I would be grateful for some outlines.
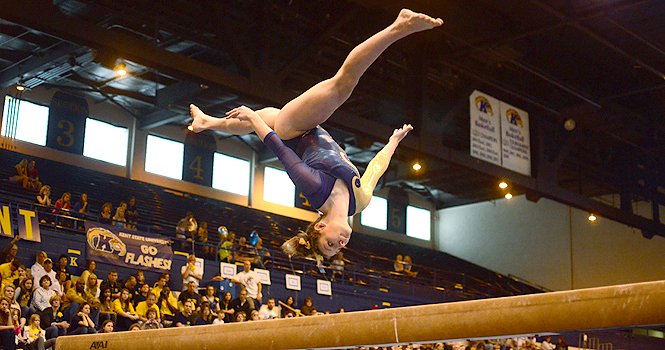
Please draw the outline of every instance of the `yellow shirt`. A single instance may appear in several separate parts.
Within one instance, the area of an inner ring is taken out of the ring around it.
[[[161,306],[160,304],[160,308],[161,314],[171,316],[175,316],[175,315],[169,308],[166,304],[166,302],[168,302],[172,306],[177,309],[178,300],[174,297],[172,293],[169,293],[169,296],[167,301],[163,300]]]
[[[147,301],[143,301],[138,303],[135,310],[137,315],[146,316],[146,312],[150,309],[154,309],[157,313],[157,318],[161,319],[160,312],[160,308],[156,305],[158,304],[154,304],[150,307],[147,306]]]
[[[2,284],[4,285],[9,284],[13,284],[14,280],[18,278],[18,270],[12,272],[11,267],[12,263],[10,261],[9,263],[5,263],[1,265],[0,266],[0,274],[2,277]]]
[[[128,313],[133,315],[137,315],[134,308],[130,301],[128,310],[123,309],[120,299],[115,299],[113,303],[113,310],[119,315],[123,312]]]

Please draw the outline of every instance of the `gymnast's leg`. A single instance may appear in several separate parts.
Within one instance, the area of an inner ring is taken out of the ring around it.
[[[233,118],[218,118],[205,114],[196,106],[192,104],[190,106],[190,113],[193,119],[192,126],[194,132],[199,132],[210,129],[236,135],[242,135],[250,133],[254,131],[251,124],[247,121],[240,120]],[[268,107],[255,111],[259,115],[270,128],[274,130],[274,121],[280,109]]]
[[[362,75],[387,47],[393,43],[413,33],[434,28],[443,24],[442,19],[435,19],[426,15],[403,9],[396,20],[389,26],[371,37],[352,50],[335,76],[316,85],[285,105],[279,112],[274,122],[274,130],[281,139],[290,139],[298,136],[326,121],[333,113],[339,107],[348,99]]]

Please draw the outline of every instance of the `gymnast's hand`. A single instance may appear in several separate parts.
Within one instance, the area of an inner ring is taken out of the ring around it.
[[[408,124],[404,124],[403,127],[395,130],[390,138],[390,141],[396,142],[398,143],[406,137],[409,132],[413,129],[412,125]]]
[[[256,112],[249,108],[245,106],[241,106],[226,112],[226,118],[234,118],[243,121],[247,121],[251,122],[261,118]]]

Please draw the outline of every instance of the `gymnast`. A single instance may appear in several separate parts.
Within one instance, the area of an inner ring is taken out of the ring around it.
[[[394,131],[387,144],[368,165],[362,178],[355,166],[349,161],[345,152],[320,125],[328,119],[349,97],[362,75],[386,48],[398,40],[411,34],[441,26],[443,21],[404,8],[391,25],[367,39],[352,50],[335,76],[319,83],[288,103],[281,109],[269,107],[254,111],[247,107],[241,106],[227,112],[225,118],[218,118],[207,115],[194,105],[190,105],[190,112],[193,118],[192,126],[194,133],[209,129],[237,135],[255,132],[278,157],[297,188],[322,215],[308,226],[307,230],[289,240],[281,247],[288,256],[300,255],[316,258],[320,268],[322,256],[330,258],[348,244],[352,230],[347,218],[361,211],[368,205],[377,181],[385,171],[398,144],[413,128],[409,123]]]

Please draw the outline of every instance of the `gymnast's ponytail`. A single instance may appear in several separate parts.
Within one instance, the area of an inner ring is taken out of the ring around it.
[[[322,256],[318,242],[322,234],[314,226],[322,220],[322,215],[316,220],[308,225],[306,231],[302,231],[295,236],[285,242],[281,247],[285,254],[286,254],[290,257],[296,256],[311,257],[315,257],[318,263],[321,259]]]

